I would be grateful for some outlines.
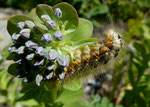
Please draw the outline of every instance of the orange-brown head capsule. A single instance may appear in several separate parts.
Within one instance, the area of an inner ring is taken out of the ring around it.
[[[106,32],[105,37],[106,35],[106,42],[105,44],[109,49],[113,50],[117,50],[121,48],[122,48],[122,43],[123,45],[121,38],[121,36],[116,32],[112,30],[108,30],[110,31]]]

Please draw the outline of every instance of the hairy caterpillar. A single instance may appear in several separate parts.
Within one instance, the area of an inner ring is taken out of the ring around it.
[[[115,57],[117,56],[119,51],[122,47],[123,43],[121,39],[121,36],[119,34],[112,30],[108,30],[110,31],[106,32],[105,37],[106,35],[106,42],[103,44],[97,43],[97,42],[90,48],[92,49],[90,49],[87,44],[82,50],[81,52],[79,49],[76,50],[75,55],[77,59],[76,59],[75,63],[70,64],[68,68],[67,67],[65,71],[66,73],[67,74],[72,72],[76,72],[74,71],[79,70],[77,71],[78,73],[81,69],[80,65],[84,66],[86,62],[87,63],[91,63],[95,64],[99,63],[99,64],[101,63],[106,64],[112,56]],[[80,68],[76,69],[74,68],[78,67]],[[94,68],[98,66],[99,65],[95,66],[94,67]],[[82,59],[81,61],[81,57],[82,55]],[[84,71],[82,72],[87,72],[85,71]],[[87,67],[88,69],[88,66]]]

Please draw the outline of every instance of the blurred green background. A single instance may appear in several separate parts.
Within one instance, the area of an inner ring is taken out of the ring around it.
[[[16,9],[20,9],[23,13],[27,13],[37,6],[37,4],[45,3],[53,6],[57,3],[62,2],[67,2],[71,4],[75,7],[79,14],[79,16],[90,20],[93,22],[95,28],[94,31],[94,36],[99,37],[103,32],[109,28],[117,29],[117,31],[121,33],[124,40],[124,47],[121,52],[117,60],[113,67],[106,71],[111,73],[112,77],[111,81],[107,81],[102,82],[101,86],[96,93],[88,95],[84,95],[82,99],[74,101],[72,105],[66,105],[69,107],[113,107],[124,107],[122,106],[129,107],[150,107],[150,0],[0,0],[0,13],[4,13],[3,9],[10,8]],[[27,102],[19,102],[18,99],[19,98],[18,93],[19,82],[20,81],[16,80],[6,73],[7,69],[8,65],[9,65],[5,59],[6,53],[7,55],[7,51],[4,47],[4,50],[0,49],[0,53],[3,57],[3,60],[0,56],[0,65],[1,63],[0,72],[0,107],[6,106],[19,107],[18,105],[24,106],[39,107],[43,106],[36,103],[38,102],[31,100]],[[0,42],[2,42],[4,38],[0,37]],[[107,86],[105,91],[103,85]],[[4,20],[0,18],[0,22]],[[100,78],[99,81],[103,81]],[[68,96],[67,98],[68,102],[69,102]]]

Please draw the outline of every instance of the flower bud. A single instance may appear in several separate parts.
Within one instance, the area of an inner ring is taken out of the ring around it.
[[[56,29],[56,23],[54,21],[50,20],[51,21],[47,21],[47,24],[50,30],[55,29]]]
[[[47,68],[49,71],[54,69],[55,68],[55,64],[52,65],[47,67]]]
[[[18,40],[18,38],[22,35],[20,34],[13,33],[12,38],[12,40]]]
[[[70,61],[68,54],[67,56],[63,55],[60,55],[57,60],[57,61],[60,66],[67,67],[69,65],[69,61]]]
[[[53,61],[57,58],[58,54],[56,51],[57,50],[51,49],[49,53],[48,54],[48,59],[51,61]]]
[[[16,61],[16,63],[21,64],[22,59],[20,59]]]
[[[15,74],[16,78],[20,78],[21,77],[20,74],[16,74],[16,76]]]
[[[18,22],[17,27],[20,27],[18,28],[23,29],[25,27],[25,23],[23,22]]]
[[[10,47],[9,46],[8,51],[11,52],[12,47]]]
[[[27,77],[26,79],[25,77],[24,82],[27,83],[28,81]]]
[[[42,40],[44,44],[49,44],[50,42],[51,40],[52,42],[52,37],[50,33],[47,33],[43,35],[41,39]]]
[[[8,50],[10,53],[17,52],[17,48],[15,47],[9,47]]]
[[[56,8],[54,12],[54,16],[57,16],[58,18],[62,18],[62,10],[61,12],[60,8]]]
[[[27,38],[30,38],[30,34],[31,30],[26,28],[27,29],[22,29],[20,32],[21,35]]]
[[[63,33],[60,31],[56,31],[54,34],[54,38],[57,40],[62,40],[63,38]]]
[[[47,15],[42,15],[41,18],[43,21],[50,21],[51,20],[49,16]]]
[[[23,54],[24,52],[25,46],[22,46],[18,48],[17,51],[18,54]]]
[[[43,80],[43,76],[40,74],[39,73],[36,77],[36,83],[39,87],[42,80]]]
[[[42,56],[45,56],[47,53],[46,49],[45,49],[42,47],[37,47],[36,49],[36,53]]]
[[[28,60],[32,60],[33,59],[35,54],[33,53],[26,56],[27,61]]]
[[[61,72],[63,73],[59,74],[59,77],[61,80],[64,79],[65,75],[65,72]]]
[[[25,44],[25,46],[29,48],[30,50],[35,49],[38,47],[38,44],[35,43],[29,40],[29,42],[28,40]]]
[[[14,42],[10,44],[10,47],[14,46],[16,44]]]
[[[37,62],[33,65],[36,66],[40,66],[44,64],[44,59],[39,62]]]
[[[47,81],[48,80],[52,78],[54,73],[52,72],[46,76]]]
[[[25,21],[26,26],[31,29],[36,25],[31,21]]]

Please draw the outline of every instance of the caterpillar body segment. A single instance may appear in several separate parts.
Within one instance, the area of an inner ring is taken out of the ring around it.
[[[94,57],[99,57],[100,53],[100,50],[101,44],[97,43],[95,43],[92,49],[91,55]]]
[[[75,65],[76,65],[80,66],[81,64],[81,51],[78,49],[77,49],[74,54],[75,60]]]
[[[83,48],[82,53],[82,61],[85,62],[89,62],[90,60],[90,51],[91,53],[89,46],[87,45]]]

